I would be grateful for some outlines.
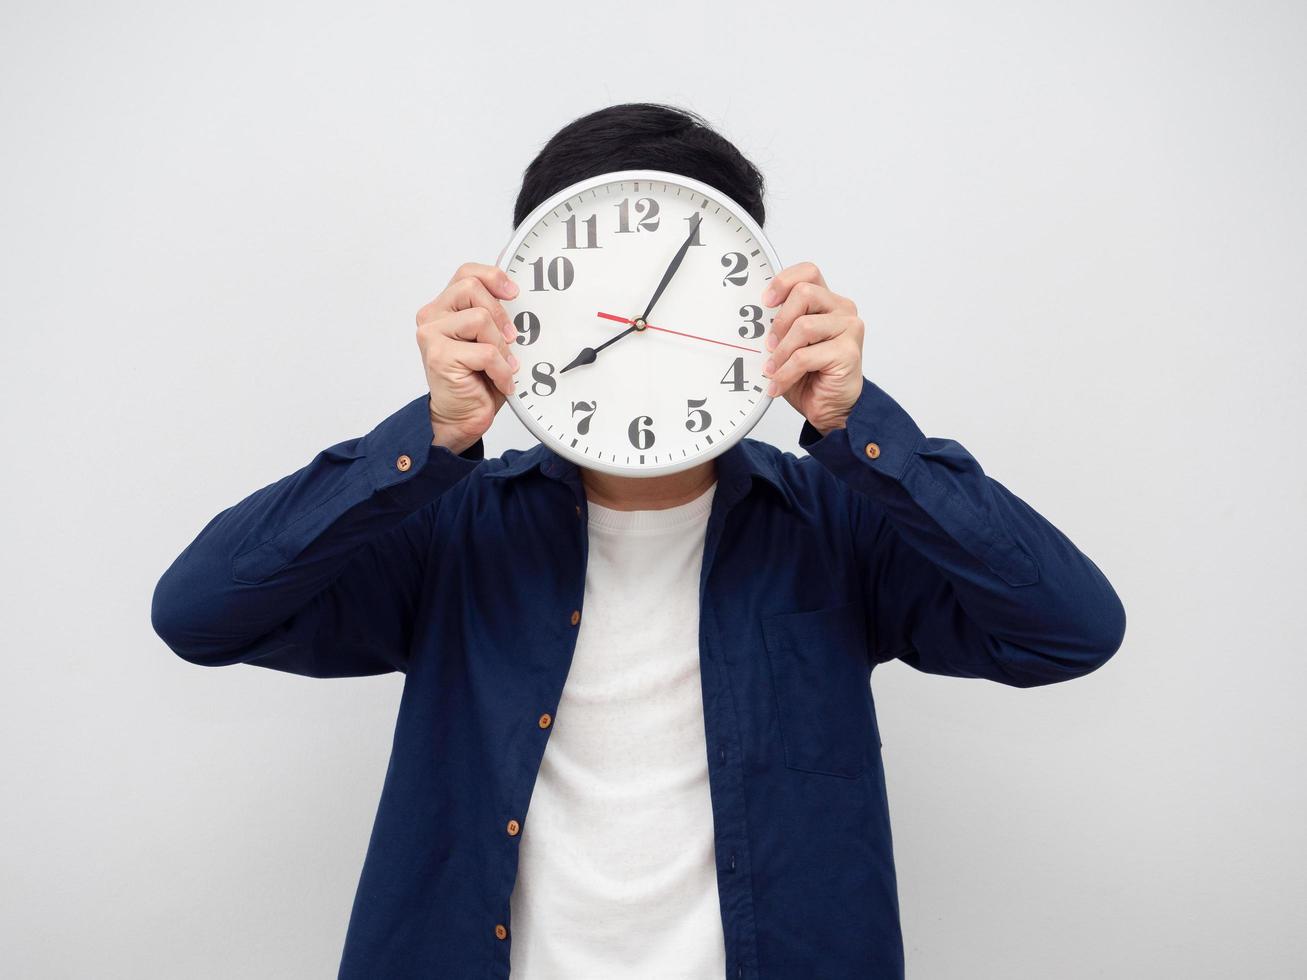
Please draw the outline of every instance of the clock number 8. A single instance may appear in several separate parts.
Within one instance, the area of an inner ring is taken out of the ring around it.
[[[548,362],[538,362],[532,369],[533,384],[532,389],[537,396],[544,397],[552,394],[556,390],[557,382],[554,376],[555,366]]]

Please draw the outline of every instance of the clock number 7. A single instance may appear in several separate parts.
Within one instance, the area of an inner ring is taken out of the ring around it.
[[[580,412],[585,413],[576,426],[577,435],[589,435],[591,420],[597,408],[597,401],[573,401],[571,405],[571,412],[574,417]]]

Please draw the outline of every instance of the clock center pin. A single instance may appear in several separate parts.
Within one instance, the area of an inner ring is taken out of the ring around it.
[[[644,331],[647,327],[646,321],[641,317],[637,317],[631,322],[637,331]]]

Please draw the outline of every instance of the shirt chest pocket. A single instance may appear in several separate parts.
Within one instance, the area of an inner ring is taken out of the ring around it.
[[[864,604],[857,602],[813,611],[772,614],[762,618],[764,642],[771,672],[785,765],[792,769],[852,778],[860,776],[880,742],[870,688],[870,666],[866,651],[866,628]]]

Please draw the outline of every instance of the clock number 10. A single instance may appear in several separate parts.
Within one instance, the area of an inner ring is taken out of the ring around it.
[[[548,287],[560,291],[568,289],[574,282],[574,268],[570,259],[560,256],[552,259],[547,266],[543,257],[530,263],[533,273],[533,280],[532,291],[544,291],[548,281]]]

